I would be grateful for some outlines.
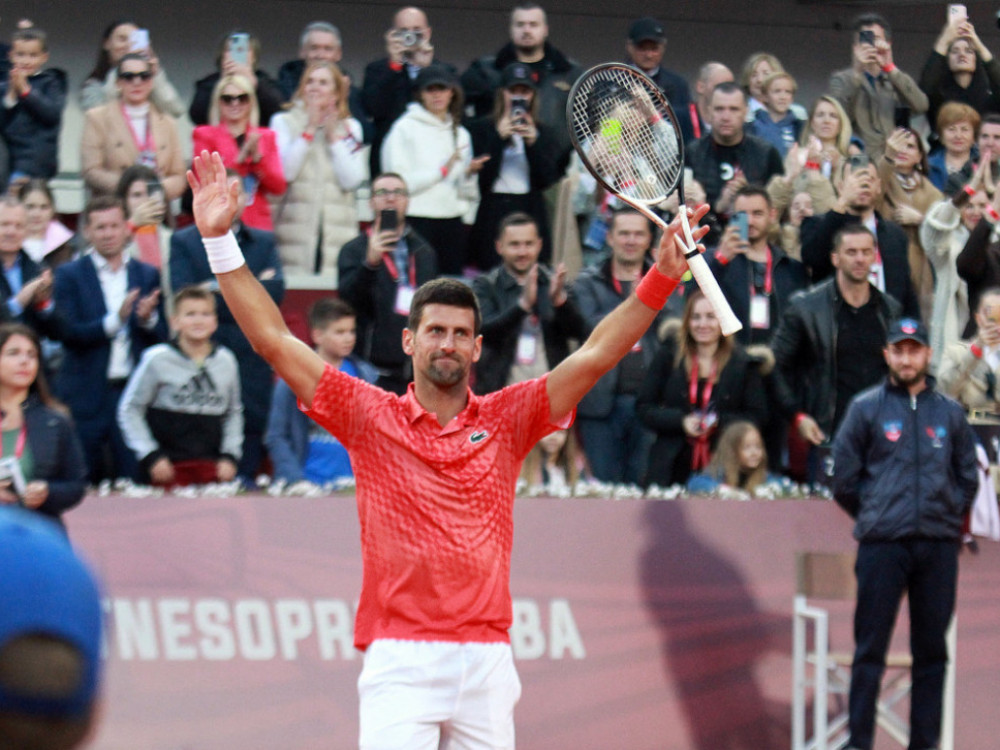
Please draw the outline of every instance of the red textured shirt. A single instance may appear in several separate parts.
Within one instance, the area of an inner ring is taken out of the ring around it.
[[[377,638],[470,642],[507,642],[512,617],[509,585],[515,487],[522,460],[540,438],[561,426],[551,424],[545,377],[517,384],[483,397],[469,393],[467,407],[444,427],[416,401],[412,387],[401,398],[327,366],[307,414],[347,446],[355,473],[363,562],[363,583],[355,625],[355,646],[362,650]]]

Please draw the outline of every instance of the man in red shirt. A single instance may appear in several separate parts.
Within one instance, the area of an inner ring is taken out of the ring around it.
[[[628,351],[652,322],[688,266],[675,240],[680,225],[675,221],[661,243],[658,262],[629,298],[598,325],[583,346],[546,375],[479,398],[469,390],[469,369],[481,357],[480,315],[473,290],[456,280],[438,279],[420,286],[413,298],[401,345],[413,362],[414,382],[403,397],[389,393],[328,367],[314,351],[289,332],[277,307],[245,266],[238,246],[229,229],[239,190],[228,183],[219,155],[202,152],[187,175],[194,194],[194,214],[223,297],[252,344],[294,391],[306,412],[347,447],[355,471],[363,557],[363,581],[355,627],[355,645],[366,653],[359,684],[361,749],[436,749],[446,737],[465,748],[514,748],[513,708],[521,692],[507,635],[512,620],[509,581],[514,490],[522,459],[543,435],[571,424],[577,402]],[[693,214],[697,221],[708,211],[704,206]]]

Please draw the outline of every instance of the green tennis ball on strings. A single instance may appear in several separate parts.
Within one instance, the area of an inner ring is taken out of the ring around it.
[[[611,118],[604,121],[601,128],[600,133],[603,138],[610,153],[617,154],[621,152],[622,148],[622,137],[624,129],[621,120]]]

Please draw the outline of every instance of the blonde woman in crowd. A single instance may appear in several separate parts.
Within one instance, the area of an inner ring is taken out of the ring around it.
[[[358,233],[354,191],[368,178],[367,157],[362,147],[362,131],[360,123],[349,115],[348,104],[349,84],[336,65],[326,62],[315,62],[308,65],[287,111],[275,115],[271,122],[288,185],[286,193],[276,209],[275,230],[284,270],[332,277],[333,285],[337,286],[337,263],[341,247]]]

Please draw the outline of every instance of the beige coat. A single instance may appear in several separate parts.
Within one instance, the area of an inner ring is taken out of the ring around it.
[[[82,174],[86,184],[94,195],[114,194],[123,171],[138,162],[140,154],[119,101],[117,100],[90,110],[86,114],[81,151]],[[175,122],[171,117],[162,113],[151,103],[149,115],[158,173],[168,199],[178,198],[186,189],[185,164]]]
[[[354,119],[342,123],[344,137],[330,145],[320,130],[310,144],[300,137],[308,124],[305,109],[297,106],[272,118],[271,125],[276,134],[287,181],[287,191],[274,207],[274,229],[284,272],[313,274],[317,244],[322,235],[322,267],[319,274],[332,280],[333,289],[338,285],[338,258],[341,247],[359,233],[354,190],[367,178],[367,156],[361,145],[361,127]]]

